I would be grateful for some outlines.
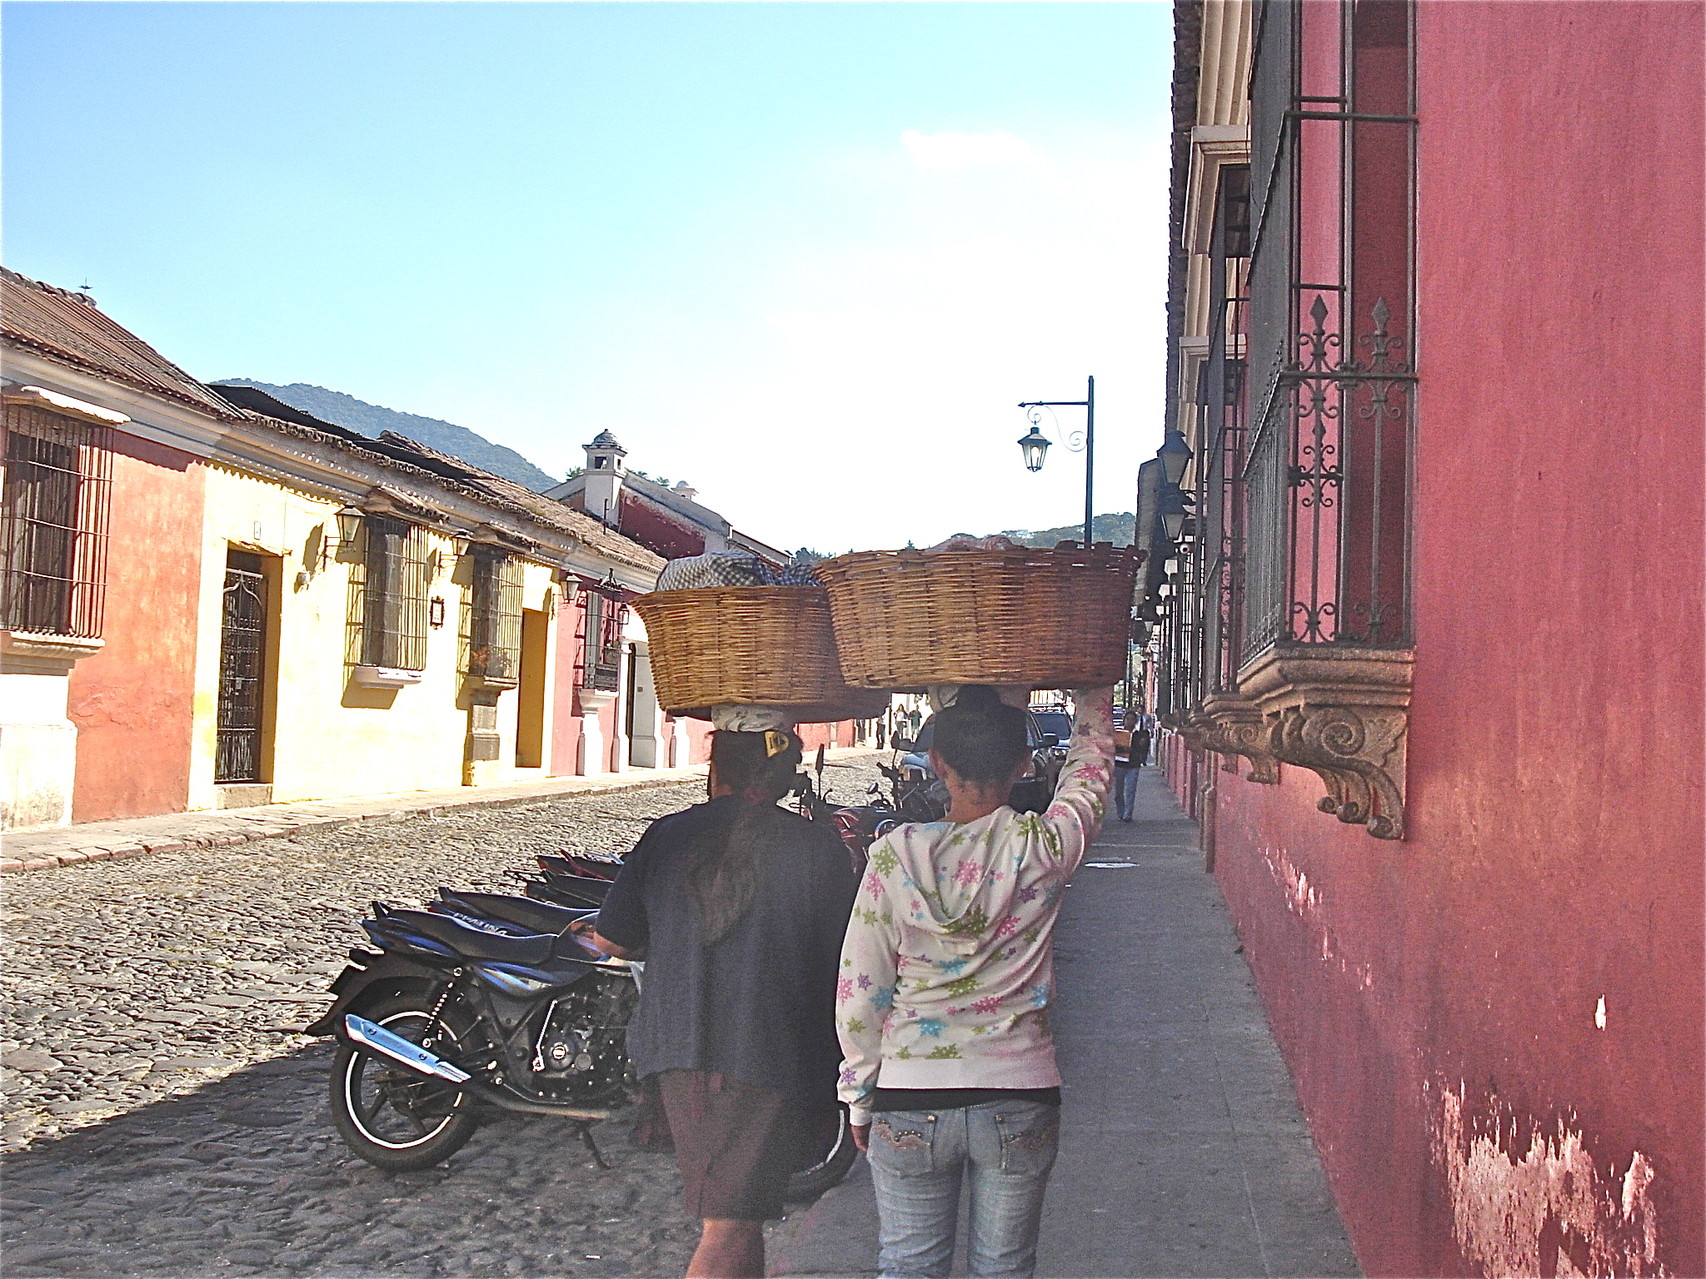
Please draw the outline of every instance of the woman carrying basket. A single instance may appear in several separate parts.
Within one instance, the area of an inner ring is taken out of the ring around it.
[[[873,1171],[880,1218],[880,1275],[945,1277],[951,1264],[961,1183],[970,1181],[969,1273],[974,1276],[1032,1275],[1044,1192],[1058,1147],[1060,1093],[1047,1011],[1053,996],[1052,936],[1062,891],[1101,825],[1113,751],[1111,688],[1077,690],[1072,743],[1053,801],[1044,813],[1020,815],[1006,804],[1007,793],[1029,765],[1026,713],[983,686],[967,686],[937,718],[930,761],[952,797],[946,821],[904,825],[875,843],[844,942],[837,988],[837,1023],[843,1054],[840,1092]]]
[[[737,1279],[764,1275],[763,1221],[780,1216],[789,1173],[833,1111],[837,1050],[832,1015],[838,949],[857,882],[842,844],[827,823],[812,823],[776,805],[792,785],[802,759],[799,740],[791,730],[719,731],[713,734],[709,802],[654,822],[622,867],[600,910],[594,940],[606,953],[647,961],[641,1002],[627,1036],[636,1074],[658,1082],[690,1210],[703,1226],[687,1275]]]

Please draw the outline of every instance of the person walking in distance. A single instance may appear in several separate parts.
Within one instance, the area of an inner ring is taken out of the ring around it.
[[[1100,827],[1113,751],[1111,688],[1078,690],[1071,745],[1053,801],[1044,813],[1021,815],[1006,804],[1008,792],[1029,766],[1026,714],[983,686],[966,686],[936,718],[930,760],[951,799],[945,821],[903,825],[877,841],[848,926],[836,991],[838,1028],[843,1054],[840,1095],[849,1108],[855,1139],[869,1157],[879,1208],[879,1273],[887,1278],[946,1276],[953,1258],[961,1186],[969,1183],[971,1209],[968,1265],[971,1276],[1031,1276],[1044,1196],[1058,1144],[1060,1093],[1048,1012],[1053,997],[1052,938],[1063,889]]]
[[[1121,724],[1115,731],[1114,765],[1114,797],[1117,816],[1124,823],[1132,822],[1139,762],[1134,749],[1138,731],[1132,728],[1137,714],[1129,708],[1116,712]]]
[[[764,1275],[763,1222],[781,1215],[786,1181],[811,1139],[834,1114],[838,1048],[833,1016],[839,950],[857,882],[844,847],[828,823],[813,823],[776,805],[793,784],[801,759],[800,741],[790,730],[718,732],[713,735],[709,802],[654,822],[621,867],[597,917],[594,941],[605,953],[647,961],[642,996],[626,1040],[637,1076],[657,1083],[674,1143],[689,1211],[701,1221],[701,1239],[685,1274],[706,1279],[755,1279]]]

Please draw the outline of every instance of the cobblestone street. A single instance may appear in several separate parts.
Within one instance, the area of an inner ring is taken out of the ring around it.
[[[360,934],[355,922],[370,900],[420,901],[442,884],[506,891],[537,852],[629,849],[649,820],[696,802],[705,792],[701,781],[667,788],[599,793],[519,806],[353,825],[231,848],[160,854],[7,878],[3,922],[8,947],[0,1053],[5,1099],[4,1245],[8,1275],[641,1275],[681,1273],[698,1231],[683,1213],[672,1159],[631,1150],[621,1118],[597,1129],[611,1172],[601,1172],[561,1122],[498,1119],[444,1166],[422,1173],[389,1176],[350,1156],[331,1128],[325,1098],[329,1043],[295,1033],[324,1007],[326,987]],[[855,803],[875,773],[857,761],[837,761],[825,773],[832,796]]]

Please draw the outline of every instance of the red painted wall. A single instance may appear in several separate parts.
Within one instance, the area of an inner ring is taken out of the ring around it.
[[[183,811],[187,806],[192,733],[196,634],[200,585],[204,472],[190,455],[115,431],[112,436],[111,538],[109,545],[103,650],[77,664],[70,677],[68,713],[79,730],[72,821],[85,822]]]
[[[1702,1234],[1702,787],[1701,548],[1702,8],[1692,3],[1475,3],[1418,4],[1420,342],[1415,524],[1417,665],[1411,717],[1407,841],[1381,842],[1314,811],[1320,781],[1288,766],[1277,788],[1217,774],[1216,866],[1360,1259],[1368,1274],[1706,1274]]]

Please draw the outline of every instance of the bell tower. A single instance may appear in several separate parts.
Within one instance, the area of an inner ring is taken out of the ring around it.
[[[591,443],[583,446],[586,456],[583,493],[584,509],[587,514],[611,526],[618,524],[620,501],[626,451],[607,429],[599,433]]]

